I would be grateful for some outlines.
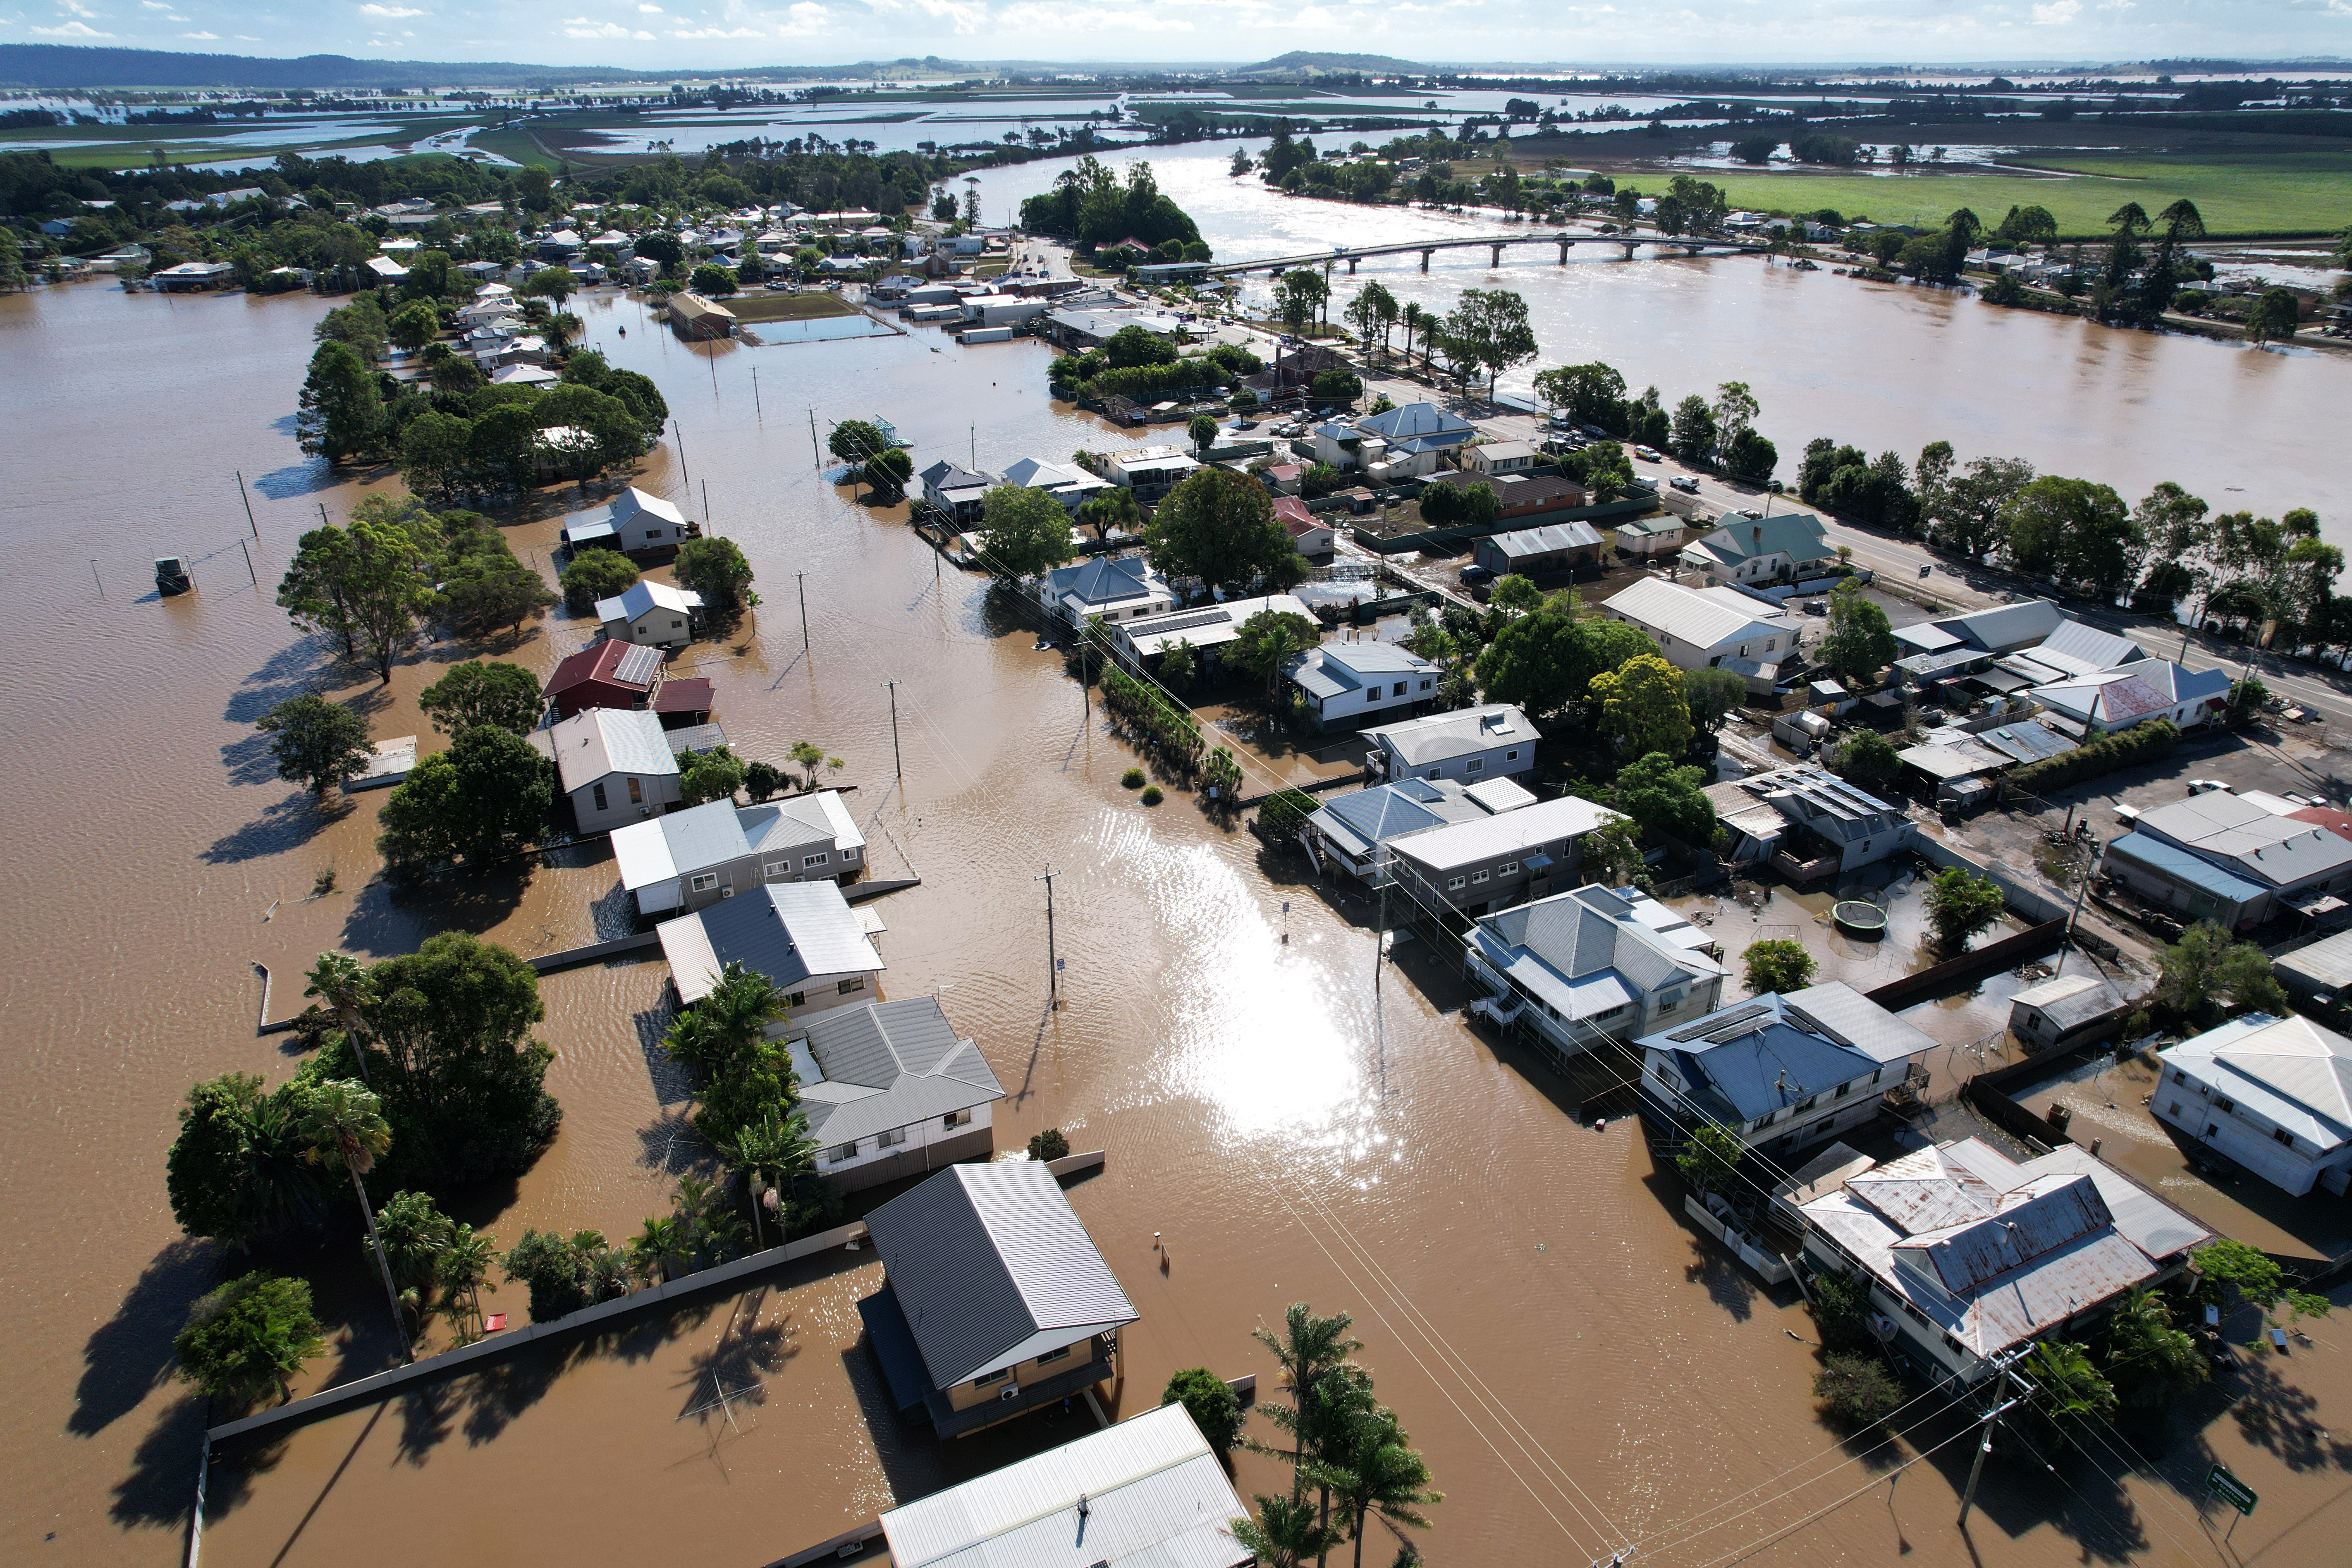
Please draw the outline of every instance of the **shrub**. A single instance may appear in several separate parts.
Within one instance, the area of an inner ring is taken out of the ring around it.
[[[2039,793],[2168,755],[2179,740],[2179,730],[2167,719],[2148,721],[2054,757],[2017,769],[2010,776],[2011,793]]]
[[[1860,1346],[1870,1343],[1868,1321],[1872,1312],[1866,1282],[1848,1274],[1825,1272],[1815,1276],[1811,1287],[1811,1310],[1825,1347],[1835,1348]]]
[[[1768,939],[1751,944],[1744,951],[1745,981],[1751,994],[1782,994],[1801,989],[1810,984],[1816,970],[1816,962],[1801,942],[1790,939]]]
[[[1120,782],[1123,786],[1129,789],[1140,789],[1147,784],[1147,777],[1144,771],[1139,767],[1129,767],[1121,776]]]
[[[1222,1455],[1230,1449],[1239,1436],[1241,1414],[1238,1399],[1230,1386],[1207,1368],[1195,1367],[1172,1373],[1163,1392],[1161,1405],[1181,1403],[1210,1446]]]
[[[1142,804],[1147,806],[1156,806],[1164,801],[1164,794],[1158,785],[1149,785],[1144,788],[1139,797]]]
[[[1057,1128],[1050,1128],[1032,1136],[1028,1142],[1027,1150],[1031,1159],[1041,1162],[1050,1162],[1066,1157],[1071,1152],[1066,1136]]]
[[[1299,826],[1320,806],[1314,795],[1299,790],[1289,790],[1273,795],[1261,805],[1256,821],[1261,833],[1272,837],[1287,838],[1295,835]]]
[[[225,1401],[245,1404],[273,1394],[283,1400],[304,1363],[325,1347],[307,1282],[256,1271],[226,1282],[198,1300],[173,1344],[182,1375]]]
[[[566,606],[575,614],[590,614],[598,599],[616,595],[635,584],[641,575],[636,565],[614,551],[591,548],[580,551],[559,575]]]
[[[527,1228],[503,1258],[507,1279],[528,1285],[530,1315],[534,1322],[549,1321],[587,1304],[588,1268],[582,1250],[574,1243],[553,1232]]]
[[[1833,1352],[1826,1357],[1823,1370],[1815,1375],[1814,1391],[1822,1415],[1833,1422],[1853,1428],[1870,1427],[1904,1404],[1901,1386],[1877,1359]]]

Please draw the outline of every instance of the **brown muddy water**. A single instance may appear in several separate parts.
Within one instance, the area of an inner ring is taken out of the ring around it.
[[[845,760],[881,875],[919,872],[925,885],[881,901],[890,994],[937,994],[1009,1085],[1000,1146],[1056,1124],[1110,1160],[1072,1199],[1140,1310],[1116,1408],[1139,1409],[1177,1367],[1272,1372],[1246,1332],[1297,1298],[1356,1313],[1365,1356],[1448,1494],[1424,1542],[1432,1561],[1582,1562],[1627,1541],[1658,1562],[1995,1563],[2221,1559],[2195,1517],[2194,1480],[2221,1457],[2264,1493],[2234,1548],[2281,1563],[2329,1562],[2344,1521],[2352,1384],[2340,1325],[2185,1419],[2155,1474],[2126,1476],[2115,1456],[2044,1480],[1995,1461],[1970,1548],[1949,1528],[1969,1443],[1948,1420],[1919,1429],[1927,1461],[1901,1471],[1844,1447],[1811,1413],[1811,1327],[1797,1302],[1767,1296],[1692,1230],[1632,1122],[1580,1128],[1555,1079],[1465,1028],[1451,968],[1408,941],[1376,991],[1367,909],[1331,901],[1177,795],[1153,812],[1117,784],[1131,760],[1026,628],[992,620],[974,581],[937,566],[900,519],[852,506],[814,470],[808,420],[884,415],[931,458],[1054,458],[1111,434],[1043,396],[1044,350],[910,338],[696,352],[608,295],[579,303],[592,345],[658,378],[683,427],[640,477],[745,546],[770,601],[726,642],[694,648],[731,738],[755,756],[811,737]],[[0,779],[13,802],[4,1152],[11,1394],[0,1429],[0,1560],[158,1564],[179,1560],[203,1411],[168,1375],[168,1338],[219,1262],[173,1232],[160,1163],[186,1084],[232,1068],[283,1077],[293,1062],[254,1031],[257,961],[280,976],[271,1013],[292,1010],[295,975],[324,947],[387,955],[455,924],[532,953],[586,941],[617,903],[602,852],[394,904],[372,879],[375,796],[322,812],[271,776],[250,721],[274,700],[313,685],[362,708],[381,735],[421,732],[414,694],[464,649],[428,647],[382,689],[298,636],[246,575],[235,469],[253,485],[265,584],[322,503],[338,518],[361,491],[300,458],[287,418],[320,301],[158,298],[88,286],[0,300],[14,644]],[[1057,1415],[942,1455],[878,1409],[852,1304],[873,1283],[871,1258],[840,1253],[781,1270],[766,1289],[302,1429],[269,1452],[224,1455],[204,1548],[206,1564],[638,1559],[657,1552],[753,1565],[823,1539],[901,1498],[1080,1429]],[[661,966],[639,963],[564,973],[544,983],[562,1135],[524,1179],[466,1205],[465,1215],[509,1240],[529,1225],[625,1232],[665,1204],[683,1143],[684,1089],[659,1061]],[[306,1389],[383,1365],[355,1237],[340,1237],[312,1268],[339,1333]],[[1042,872],[1055,868],[1065,1010],[1048,1015]],[[504,653],[543,673],[585,630],[560,617]],[[196,557],[197,595],[157,601],[146,562],[164,552]],[[542,567],[565,497],[554,493],[510,534]],[[907,781],[894,790],[888,679],[895,679]],[[1242,1460],[1243,1491],[1277,1487],[1268,1463]],[[802,652],[794,574],[806,573],[811,652]],[[711,1377],[751,1396],[708,1412]]]

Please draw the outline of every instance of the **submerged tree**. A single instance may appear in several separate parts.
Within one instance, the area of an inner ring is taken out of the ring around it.
[[[181,1374],[220,1400],[242,1405],[271,1395],[282,1401],[290,1394],[290,1382],[326,1345],[313,1310],[308,1282],[255,1271],[227,1281],[197,1300],[173,1343]]]
[[[305,693],[276,704],[256,722],[257,728],[271,737],[269,747],[281,778],[305,784],[315,796],[323,798],[329,789],[365,772],[373,758],[367,722],[358,713],[313,693]]]
[[[392,1144],[391,1129],[381,1113],[379,1099],[356,1082],[331,1079],[314,1085],[300,1105],[298,1123],[312,1161],[322,1164],[331,1158],[341,1162],[350,1177],[384,1285],[395,1331],[405,1360],[415,1359],[394,1276],[362,1178]]]

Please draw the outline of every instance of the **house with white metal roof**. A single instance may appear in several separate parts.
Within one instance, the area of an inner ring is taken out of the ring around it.
[[[698,909],[767,883],[848,879],[864,870],[865,838],[835,790],[744,806],[721,799],[614,829],[611,839],[621,882],[645,917]]]
[[[1491,535],[1478,540],[1473,549],[1474,563],[1496,574],[1540,575],[1598,563],[1602,553],[1603,537],[1590,522],[1576,521],[1536,526]]]
[[[1792,878],[1847,870],[1883,860],[1912,845],[1916,829],[1901,809],[1871,795],[1815,764],[1799,764],[1708,786],[1706,792],[1722,821],[1736,830],[1730,854],[1735,862],[1780,856],[1781,868]]]
[[[1435,665],[1397,644],[1375,640],[1326,643],[1293,658],[1285,667],[1285,678],[1300,692],[1306,711],[1318,730],[1360,729],[1364,722],[1401,712],[1410,713],[1416,703],[1433,700],[1439,672]]]
[[[613,640],[667,647],[683,647],[691,642],[703,602],[698,593],[676,587],[671,584],[642,579],[617,596],[597,600],[594,610],[605,636]]]
[[[2132,834],[2107,846],[2106,864],[2118,879],[2137,889],[2136,875],[2162,889],[2166,872],[2177,872],[2177,863],[2143,852],[2148,841],[2179,849],[2259,891],[2253,898],[2236,898],[2235,924],[2258,924],[2284,910],[2316,910],[2323,900],[2352,893],[2352,844],[2326,827],[2294,816],[2279,816],[2241,795],[2221,789],[2194,795],[2141,811]],[[2184,900],[2167,896],[2163,901],[2178,904]]]
[[[1003,477],[1003,483],[1020,488],[1040,489],[1055,497],[1073,516],[1085,501],[1113,487],[1109,482],[1075,465],[1057,465],[1025,457],[1009,465]]]
[[[1668,662],[1682,669],[1720,668],[1739,660],[1751,691],[1769,696],[1777,681],[1780,667],[1799,653],[1802,622],[1764,599],[1727,584],[1700,588],[1650,576],[1638,581],[1597,606],[1602,616],[1632,624],[1652,638]]]
[[[814,1016],[801,1033],[787,1039],[809,1136],[819,1147],[815,1169],[849,1191],[975,1159],[986,1160],[992,1152],[992,1109],[1004,1089],[972,1038],[958,1037],[935,995],[839,1007]]]
[[[1168,613],[1172,604],[1172,593],[1167,582],[1140,556],[1097,556],[1047,572],[1039,579],[1038,593],[1041,605],[1073,627],[1097,617],[1105,622],[1131,621]]]
[[[1753,584],[1772,583],[1802,575],[1806,570],[1835,559],[1835,551],[1824,543],[1822,520],[1810,513],[1791,512],[1760,520],[1733,519],[1684,547],[1679,557],[1683,564],[1702,571],[1717,582]]]
[[[2033,1051],[2063,1049],[2116,1034],[2135,1004],[2118,986],[2096,974],[2058,975],[2019,991],[2012,996],[2009,1028]]]
[[[987,491],[996,482],[992,476],[961,468],[943,458],[924,468],[919,475],[923,498],[928,506],[960,524],[968,525],[981,521]]]
[[[1843,1178],[1833,1188],[1801,1204],[1807,1262],[1815,1269],[1861,1279],[1886,1334],[1920,1375],[1937,1384],[1978,1383],[1990,1373],[1994,1358],[2039,1339],[2081,1340],[2126,1293],[2176,1278],[2211,1233],[2081,1148],[2071,1145],[2021,1163],[1974,1138],[1918,1151]]]
[[[870,1345],[900,1411],[923,1410],[940,1436],[961,1436],[1081,1392],[1114,1375],[1118,1331],[1139,1317],[1052,1174],[1041,1162],[1008,1161],[951,1166],[869,1214],[866,1226],[886,1272],[883,1289],[857,1303]]]
[[[681,1003],[689,1007],[709,995],[730,963],[761,973],[785,995],[793,1016],[873,1000],[884,963],[866,926],[849,907],[837,884],[830,881],[769,884],[660,924],[656,930]]]
[[[1527,899],[1546,897],[1581,864],[1581,839],[1621,815],[1580,797],[1562,796],[1504,813],[1433,828],[1399,839],[1392,845],[1397,876],[1423,907],[1432,910],[1453,909],[1490,914]]]
[[[1164,1405],[1076,1440],[883,1513],[879,1525],[896,1568],[1240,1568],[1257,1560],[1232,1535],[1232,1522],[1247,1516],[1219,1459],[1181,1404]]]
[[[1328,796],[1300,827],[1300,839],[1321,868],[1326,863],[1377,888],[1393,878],[1393,858],[1388,847],[1402,837],[1456,822],[1467,821],[1534,804],[1536,797],[1507,777],[1501,776],[1468,787],[1454,780],[1407,778],[1360,791]]]
[[[1306,604],[1291,594],[1277,594],[1201,605],[1122,622],[1109,628],[1116,648],[1132,661],[1158,657],[1181,642],[1211,656],[1239,637],[1242,626],[1254,616],[1265,612],[1297,615],[1312,622],[1315,616]]]
[[[1100,459],[1099,472],[1111,482],[1132,490],[1139,501],[1151,501],[1161,498],[1201,466],[1198,460],[1175,447],[1162,444],[1132,448],[1111,453]]]
[[[663,815],[679,801],[679,766],[658,714],[647,710],[590,708],[528,737],[533,745],[556,762],[559,787],[571,804],[578,832],[587,837]]]
[[[1476,784],[1491,778],[1533,773],[1538,733],[1525,713],[1513,704],[1490,704],[1367,728],[1361,733],[1376,748],[1367,755],[1367,765],[1390,779],[1416,778]]]
[[[1470,930],[1465,946],[1465,973],[1489,994],[1478,1009],[1500,1026],[1519,1025],[1560,1058],[1580,1055],[1602,1039],[1621,1041],[1717,1009],[1726,974],[1719,950],[1709,935],[1644,893],[1591,885],[1483,917]]]
[[[1936,654],[1964,647],[1998,656],[2042,644],[2069,622],[2053,600],[2035,599],[1895,628],[1894,635],[1898,645],[1914,653]]]
[[[2315,1185],[2341,1197],[2352,1181],[2352,1040],[2301,1016],[2281,1018],[2253,1012],[2158,1053],[2164,1068],[2150,1107],[2159,1119],[2194,1142],[2294,1195],[2306,1194]]]

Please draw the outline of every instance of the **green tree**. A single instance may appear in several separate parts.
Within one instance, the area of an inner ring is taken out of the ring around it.
[[[1496,608],[1512,614],[1530,613],[1546,603],[1546,595],[1528,577],[1517,574],[1508,574],[1496,580],[1490,590],[1488,603]]]
[[[413,1299],[420,1313],[441,1285],[443,1262],[455,1232],[452,1221],[436,1206],[428,1194],[402,1190],[387,1200],[377,1218],[377,1229],[393,1279],[405,1301]]]
[[[740,292],[740,281],[735,271],[712,262],[703,262],[693,268],[688,286],[691,292],[709,298],[725,298]]]
[[[1746,679],[1735,672],[1715,667],[1684,671],[1682,677],[1685,700],[1694,724],[1702,735],[1717,734],[1725,720],[1745,701],[1748,694]]]
[[[1426,1529],[1430,1523],[1421,1510],[1443,1500],[1443,1494],[1430,1489],[1430,1470],[1390,1411],[1381,1409],[1358,1415],[1325,1451],[1325,1457],[1308,1467],[1310,1478],[1329,1492],[1354,1541],[1354,1568],[1361,1568],[1364,1529],[1374,1515],[1390,1525]]]
[[[1228,1452],[1239,1436],[1242,1414],[1238,1399],[1230,1386],[1206,1367],[1181,1370],[1171,1375],[1163,1391],[1160,1405],[1182,1404],[1205,1440],[1221,1456]]]
[[[474,474],[473,424],[467,419],[428,408],[409,420],[402,429],[397,445],[403,482],[415,494],[435,493],[446,502],[467,487]]]
[[[640,1232],[627,1245],[631,1271],[649,1285],[656,1285],[692,1271],[692,1249],[690,1235],[676,1216],[648,1216],[642,1221]]]
[[[723,744],[690,754],[682,761],[679,786],[681,805],[691,806],[716,800],[730,800],[744,785],[746,764]]]
[[[694,1123],[713,1144],[724,1146],[743,1128],[764,1121],[771,1110],[788,1115],[796,1100],[788,1049],[768,1036],[769,1026],[785,1018],[789,1009],[786,998],[762,973],[730,963],[711,993],[675,1021],[663,1040],[667,1054],[693,1069],[700,1081],[702,1105]]]
[[[2144,1288],[2136,1288],[2113,1309],[2105,1331],[2102,1365],[2124,1405],[2139,1409],[2162,1409],[2187,1396],[2210,1375],[2204,1358],[2189,1335],[2173,1327],[2171,1313],[2163,1296]]]
[[[904,499],[913,475],[912,458],[905,448],[892,447],[878,454],[858,467],[859,477],[875,491],[875,498],[891,505]]]
[[[23,262],[22,247],[12,230],[0,226],[0,290],[17,291],[29,287],[28,273]]]
[[[1591,678],[1589,688],[1591,697],[1601,705],[1601,731],[1617,737],[1621,751],[1638,756],[1663,752],[1668,759],[1679,757],[1688,749],[1694,731],[1679,671],[1661,656],[1647,652],[1629,659],[1616,668]]]
[[[1245,619],[1225,656],[1234,667],[1265,681],[1269,694],[1276,691],[1286,666],[1298,655],[1320,644],[1321,628],[1308,617],[1297,613],[1264,609]]]
[[[588,1303],[588,1250],[554,1232],[527,1228],[502,1259],[507,1279],[525,1284],[529,1292],[530,1317],[535,1323],[553,1321]]]
[[[387,336],[395,346],[413,352],[421,349],[439,336],[441,331],[440,313],[433,304],[424,300],[415,300],[402,307],[392,314],[387,322]]]
[[[1629,816],[1613,815],[1585,837],[1582,847],[1588,879],[1605,887],[1618,889],[1639,887],[1644,879],[1644,865],[1638,825]]]
[[[1196,448],[1205,456],[1215,442],[1221,430],[1217,421],[1213,416],[1202,414],[1192,416],[1187,426],[1188,437]]]
[[[558,266],[545,268],[531,274],[517,291],[523,298],[544,298],[553,302],[559,309],[577,289],[579,283],[567,268]]]
[[[844,765],[839,758],[828,758],[823,747],[814,742],[803,739],[794,742],[787,753],[788,762],[801,772],[803,790],[814,790],[817,785],[820,768],[828,765],[836,770]]]
[[[2039,1389],[2038,1409],[2062,1438],[2072,1441],[2074,1433],[2095,1420],[2103,1424],[2115,1414],[2117,1403],[2115,1388],[2090,1358],[2084,1345],[2063,1341],[2036,1342],[2026,1358],[2022,1372]]]
[[[1259,1516],[1255,1521],[1245,1516],[1231,1521],[1226,1530],[1243,1548],[1254,1554],[1260,1568],[1302,1568],[1310,1562],[1318,1562],[1346,1537],[1318,1520],[1316,1506],[1302,1500],[1258,1495],[1255,1498]]]
[[[331,342],[322,342],[314,354],[299,398],[296,426],[301,450],[310,455],[325,458],[331,466],[380,451],[386,426],[385,411],[376,380],[358,353],[347,344]]]
[[[1953,955],[1964,950],[1969,938],[1997,923],[2006,904],[2000,886],[1988,878],[1979,878],[1960,867],[1950,867],[1938,873],[1929,883],[1927,899],[1932,939],[1937,947]]]
[[[2244,331],[2248,339],[2258,345],[2273,341],[2293,339],[2299,324],[2299,307],[2294,296],[2284,289],[2273,288],[2261,295],[2247,315]]]
[[[761,1209],[793,1179],[813,1171],[817,1147],[808,1135],[805,1114],[797,1110],[785,1113],[772,1106],[757,1120],[738,1128],[719,1148],[724,1162],[744,1177],[753,1214],[755,1239],[765,1247]],[[778,1216],[789,1228],[790,1215]]]
[[[1704,396],[1694,393],[1682,400],[1674,412],[1671,449],[1674,455],[1689,466],[1703,466],[1712,458],[1718,441],[1718,429],[1714,413]]]
[[[1465,289],[1454,310],[1446,315],[1442,335],[1461,350],[1465,363],[1487,374],[1490,404],[1498,374],[1536,357],[1538,345],[1528,321],[1525,298],[1511,290]]]
[[[1214,589],[1236,594],[1261,585],[1276,591],[1303,581],[1307,570],[1286,529],[1275,516],[1271,495],[1255,478],[1220,468],[1201,468],[1175,487],[1159,505],[1143,535],[1152,563],[1171,578],[1192,577]]]
[[[1535,392],[1547,405],[1580,425],[1613,431],[1622,431],[1626,387],[1622,375],[1612,367],[1596,361],[1591,363],[1557,367],[1538,373],[1535,378]]]
[[[984,497],[981,534],[983,560],[995,580],[1007,584],[1041,575],[1072,558],[1076,549],[1067,513],[1058,500],[1042,490],[1003,484],[991,489]]]
[[[2044,475],[2026,485],[2011,501],[2006,512],[2009,552],[2018,571],[2075,587],[2105,603],[2112,603],[2136,577],[2146,543],[2126,505],[2112,488],[2083,480]]]
[[[1692,1131],[1684,1152],[1675,1157],[1677,1169],[1688,1185],[1703,1194],[1719,1191],[1730,1181],[1745,1154],[1745,1147],[1735,1135],[1712,1123],[1703,1123]]]
[[[827,449],[841,462],[856,465],[862,464],[889,448],[889,444],[877,426],[864,420],[845,420],[835,425],[827,438]]]
[[[1945,500],[1945,510],[1935,536],[1937,542],[1973,561],[1979,561],[2008,537],[2007,513],[2011,501],[2035,477],[2033,467],[2023,459],[1986,458],[1972,460],[1962,474],[1950,481]]]
[[[1304,333],[1318,321],[1328,300],[1329,285],[1320,273],[1309,268],[1300,268],[1285,275],[1275,287],[1276,316],[1292,333]]]
[[[281,778],[307,785],[316,796],[323,797],[330,788],[366,771],[373,757],[367,721],[350,710],[310,692],[278,702],[257,721],[257,728],[271,736],[269,747]]]
[[[1612,804],[1646,830],[1667,834],[1696,847],[1710,847],[1718,832],[1716,810],[1705,794],[1706,772],[1699,767],[1677,765],[1671,754],[1652,751],[1621,770],[1613,786]]]
[[[237,1250],[314,1219],[322,1205],[314,1169],[306,1160],[292,1112],[298,1093],[267,1093],[260,1076],[231,1073],[191,1086],[179,1116],[179,1131],[166,1158],[166,1188],[174,1219],[188,1235],[209,1237]]]
[[[1816,962],[1801,942],[1792,939],[1766,939],[1750,944],[1743,952],[1744,981],[1750,994],[1783,994],[1810,986],[1817,971]]]
[[[364,500],[348,528],[347,570],[340,589],[359,653],[375,666],[383,683],[389,685],[392,667],[418,637],[420,618],[432,604],[431,518],[418,510],[401,517],[383,512],[371,520]]]
[[[1857,580],[1848,578],[1831,596],[1825,630],[1815,650],[1815,661],[1853,683],[1873,684],[1880,672],[1895,661],[1897,650],[1886,612],[1865,597]]]
[[[1881,792],[1898,776],[1902,764],[1897,748],[1886,737],[1873,731],[1860,731],[1831,751],[1827,758],[1832,771],[1861,788],[1875,793]]]
[[[2211,922],[2198,922],[2184,931],[2180,939],[2162,951],[2156,994],[2161,1003],[2187,1024],[2201,1026],[2226,1011],[2231,1016],[2256,1011],[2284,1017],[2288,1012],[2287,997],[2274,976],[2268,956],[2254,943],[2235,941],[2223,928]]]
[[[1822,1369],[1815,1374],[1813,1391],[1822,1415],[1850,1431],[1873,1427],[1905,1404],[1902,1388],[1879,1359],[1871,1356],[1831,1352],[1824,1359]]]
[[[449,749],[424,758],[388,798],[382,812],[378,851],[398,875],[413,875],[436,861],[457,858],[476,866],[541,838],[548,826],[555,794],[555,766],[514,731],[479,724],[458,733]]]
[[[454,666],[439,679],[419,693],[418,707],[428,716],[436,731],[454,735],[481,724],[523,735],[535,728],[545,707],[537,678],[516,664],[488,661],[474,661]]]
[[[730,540],[712,536],[688,540],[677,552],[672,574],[680,587],[700,595],[706,614],[722,621],[739,613],[746,605],[760,602],[748,591],[754,574],[739,547]]]
[[[197,1300],[173,1343],[181,1374],[223,1402],[241,1406],[272,1395],[281,1402],[290,1396],[290,1384],[305,1364],[325,1348],[325,1340],[313,1312],[310,1287],[305,1281],[254,1271],[226,1282]]]
[[[349,1175],[384,1286],[395,1331],[406,1361],[415,1359],[390,1265],[362,1178],[392,1146],[392,1131],[382,1113],[379,1098],[354,1081],[330,1079],[311,1084],[297,1109],[297,1127],[310,1159],[317,1163],[339,1161]]]
[[[481,1337],[483,1319],[478,1292],[488,1280],[489,1268],[497,1259],[495,1237],[476,1232],[472,1226],[461,1222],[454,1224],[441,1258],[441,1280],[445,1300],[457,1321],[458,1343],[467,1343]]]
[[[1076,516],[1079,523],[1093,530],[1098,542],[1107,541],[1108,533],[1115,530],[1131,535],[1140,531],[1143,521],[1141,511],[1131,489],[1122,486],[1114,486],[1080,504]]]
[[[591,548],[580,550],[558,575],[566,606],[576,614],[589,614],[598,600],[617,595],[639,581],[641,574],[636,565],[616,551]]]
[[[1026,1152],[1033,1161],[1048,1163],[1067,1157],[1071,1152],[1067,1138],[1058,1128],[1050,1128],[1032,1136],[1026,1144]]]
[[[1294,1438],[1290,1458],[1294,1471],[1292,1503],[1298,1503],[1307,1480],[1305,1461],[1307,1435],[1313,1426],[1318,1405],[1318,1390],[1328,1373],[1346,1366],[1362,1343],[1351,1337],[1352,1317],[1345,1312],[1318,1317],[1307,1303],[1301,1301],[1288,1305],[1280,1331],[1260,1327],[1251,1330],[1252,1336],[1276,1359],[1283,1391],[1290,1396],[1290,1406],[1256,1405]]]
[[[348,657],[357,657],[358,623],[347,588],[353,569],[352,539],[346,529],[328,525],[303,534],[278,591],[278,603],[296,624],[339,637]]]

